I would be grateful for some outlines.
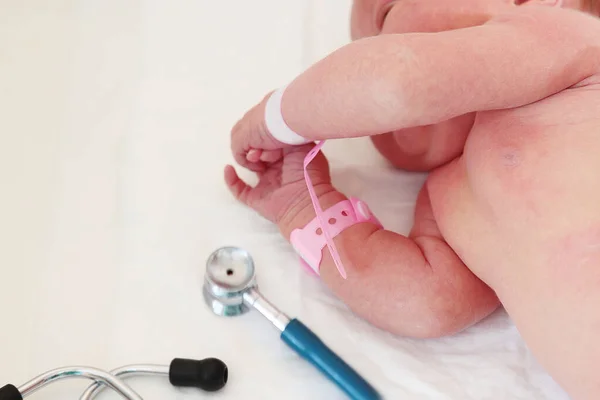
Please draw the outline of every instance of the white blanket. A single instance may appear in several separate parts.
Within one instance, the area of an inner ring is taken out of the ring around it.
[[[339,354],[374,384],[387,399],[565,399],[564,394],[535,362],[503,311],[456,337],[426,341],[400,338],[381,332],[354,316],[316,280],[299,268],[296,257],[274,227],[234,201],[223,184],[222,169],[230,161],[229,130],[238,117],[270,90],[287,82],[312,63],[348,41],[349,1],[205,0],[70,0],[0,0],[0,312],[0,384],[21,384],[33,376],[54,367],[81,363],[107,369],[132,362],[167,363],[174,357],[221,357],[230,367],[230,381],[224,390],[209,397],[216,399],[343,399],[339,390],[282,344],[275,329],[255,312],[232,320],[211,315],[201,297],[201,280],[206,257],[219,246],[236,245],[249,249],[256,261],[260,286],[266,296],[291,316],[299,317]],[[328,143],[324,150],[330,158],[335,182],[346,194],[364,197],[388,227],[404,233],[411,227],[413,202],[425,176],[398,172],[388,167],[365,139]],[[208,397],[192,389],[173,389],[162,379],[139,378],[129,381],[145,399],[192,399]],[[88,382],[74,381],[52,386],[35,395],[36,399],[75,399]],[[114,393],[101,398],[118,399]]]

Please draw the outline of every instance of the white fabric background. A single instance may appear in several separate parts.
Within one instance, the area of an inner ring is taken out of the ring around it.
[[[0,0],[0,312],[0,386],[8,382],[19,384],[48,369],[73,363],[108,368],[134,362],[167,363],[174,357],[221,357],[230,366],[230,382],[224,391],[210,396],[191,390],[174,390],[162,379],[140,378],[129,381],[146,399],[342,399],[340,392],[307,364],[297,358],[278,339],[276,330],[255,313],[231,320],[215,317],[204,307],[200,289],[205,259],[215,248],[225,245],[242,245],[254,254],[263,293],[290,315],[299,317],[390,399],[564,399],[564,395],[534,361],[503,311],[458,336],[441,340],[422,341],[399,338],[378,331],[351,314],[318,281],[305,274],[275,228],[232,200],[222,183],[222,167],[231,160],[228,148],[229,130],[239,117],[268,91],[286,83],[314,61],[347,42],[349,0],[313,1],[93,0]],[[403,233],[410,227],[413,202],[424,177],[391,170],[376,154],[367,140],[354,140],[326,145],[336,184],[348,194],[363,197],[389,227]],[[76,398],[88,382],[74,381],[55,385],[34,395],[37,400]]]

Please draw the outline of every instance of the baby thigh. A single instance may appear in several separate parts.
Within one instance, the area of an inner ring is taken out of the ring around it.
[[[365,226],[357,225],[336,238],[342,257],[349,261],[349,279],[341,278],[328,251],[324,251],[320,274],[322,279],[336,295],[356,314],[376,326],[397,335],[421,338],[430,338],[452,335],[476,323],[487,316],[498,307],[499,302],[494,292],[469,270],[441,236],[432,212],[427,188],[423,187],[417,202],[414,227],[408,237],[389,230],[378,230],[370,233],[368,237],[358,234]]]
[[[444,327],[436,336],[452,335],[477,323],[495,311],[500,304],[495,292],[468,268],[444,240],[434,217],[427,185],[424,185],[419,194],[416,204],[414,218],[414,223],[408,238],[416,243],[427,261],[430,271],[425,279],[420,279],[416,282],[409,282],[408,285],[419,288],[417,291],[420,295],[435,319]]]
[[[443,165],[459,156],[463,150],[466,139],[474,121],[475,115],[470,114],[434,125],[409,128],[370,137],[377,150],[395,167],[403,170],[425,172]]]

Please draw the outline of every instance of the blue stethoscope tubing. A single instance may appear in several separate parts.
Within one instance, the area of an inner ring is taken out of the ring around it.
[[[307,327],[303,323],[296,319],[292,319],[281,334],[281,339],[298,354],[317,368],[330,380],[334,383],[353,400],[377,400],[382,399],[380,395],[371,384],[370,384],[326,345]]]

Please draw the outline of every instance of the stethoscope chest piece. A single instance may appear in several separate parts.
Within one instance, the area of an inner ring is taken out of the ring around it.
[[[223,316],[233,316],[243,314],[253,309],[257,311],[272,323],[280,332],[280,338],[294,351],[315,366],[354,400],[377,400],[382,399],[375,389],[328,347],[307,327],[297,319],[291,319],[272,304],[259,292],[255,278],[255,270],[254,263],[249,253],[243,249],[234,247],[225,247],[216,250],[209,257],[207,261],[203,289],[204,298],[207,304],[215,314]]]
[[[207,260],[206,271],[204,278],[203,293],[204,299],[207,304],[215,314],[223,316],[235,316],[243,314],[251,310],[244,302],[243,295],[250,289],[256,287],[255,272],[254,263],[249,253],[241,248],[231,247],[223,247],[212,253]]]

